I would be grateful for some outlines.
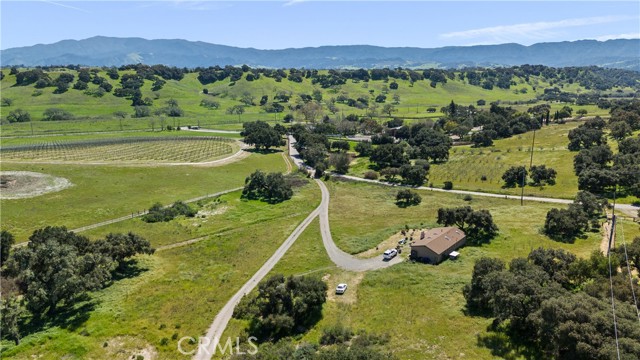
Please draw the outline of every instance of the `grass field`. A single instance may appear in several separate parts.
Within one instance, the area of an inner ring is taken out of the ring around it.
[[[452,181],[454,189],[480,191],[514,195],[521,195],[522,188],[503,188],[504,182],[501,177],[510,166],[524,166],[529,167],[533,132],[529,132],[509,138],[494,141],[494,146],[487,148],[475,148],[469,145],[455,146],[450,151],[449,161],[441,164],[432,164],[430,169],[426,187],[431,184],[435,187],[442,188],[445,181]],[[567,149],[569,131],[582,123],[573,122],[560,125],[556,124],[548,126],[536,132],[533,159],[533,165],[545,165],[557,171],[556,185],[538,186],[525,186],[524,192],[525,196],[551,197],[573,199],[578,191],[578,180],[573,169],[573,159],[577,152],[572,152]],[[355,162],[350,169],[351,174],[361,176],[368,170],[370,163],[367,158],[356,158]],[[618,200],[623,203],[633,203],[639,200],[635,197],[629,196]],[[610,140],[613,150],[617,151],[615,142]],[[486,180],[481,180],[484,175]]]
[[[324,307],[322,320],[298,341],[317,342],[324,328],[339,322],[356,330],[365,329],[370,332],[391,334],[390,350],[400,359],[495,359],[491,350],[478,344],[486,336],[491,320],[479,317],[469,317],[464,314],[464,300],[461,289],[470,280],[474,261],[483,256],[499,257],[507,261],[518,256],[526,256],[532,248],[543,247],[564,248],[580,256],[587,256],[599,246],[600,235],[592,233],[572,244],[563,244],[551,240],[538,232],[544,222],[545,213],[553,206],[547,204],[533,203],[520,207],[518,201],[482,198],[471,200],[470,205],[475,209],[489,208],[500,231],[500,235],[489,244],[480,247],[466,246],[460,251],[462,255],[458,261],[448,261],[436,266],[421,264],[404,263],[385,269],[359,274],[344,271],[334,267],[324,251],[317,222],[308,228],[274,269],[273,273],[321,276],[328,282],[330,295]],[[458,195],[420,191],[424,201],[417,207],[399,208],[394,203],[395,189],[365,184],[330,181],[328,185],[331,193],[330,221],[333,238],[344,251],[357,252],[375,246],[397,230],[406,226],[434,226],[437,208],[444,206],[460,206],[468,204]],[[246,323],[233,319],[225,335],[234,336],[242,331]],[[332,291],[339,282],[348,282],[349,288],[344,296],[334,296]]]
[[[162,162],[193,163],[212,161],[230,155],[239,149],[238,144],[227,138],[194,136],[195,137],[128,137],[79,141],[47,142],[39,144],[18,146],[10,148],[4,147],[2,151],[2,157],[4,161],[55,161],[132,163],[143,162],[164,163]]]
[[[130,359],[136,344],[141,348],[152,347],[158,352],[158,359],[188,358],[177,353],[177,340],[183,336],[198,337],[205,331],[217,312],[234,292],[259,268],[302,220],[320,203],[320,193],[316,185],[310,182],[304,187],[296,189],[292,199],[281,204],[271,205],[261,202],[240,200],[240,192],[223,195],[220,199],[226,211],[200,219],[181,219],[169,223],[140,226],[138,218],[122,224],[126,230],[133,230],[149,238],[155,246],[173,243],[192,236],[190,228],[198,227],[199,236],[212,235],[196,244],[157,252],[152,256],[140,257],[140,274],[116,282],[111,286],[94,294],[91,304],[95,309],[87,314],[85,319],[73,326],[48,326],[40,332],[24,338],[20,346],[16,347],[3,343],[7,347],[2,355],[3,359],[30,359],[33,355],[48,358],[83,359],[91,358],[106,359]],[[117,229],[102,229],[106,232]]]
[[[507,261],[540,246],[563,248],[585,258],[600,245],[601,234],[590,233],[571,244],[556,243],[540,233],[548,210],[559,205],[492,198],[476,197],[466,202],[461,195],[420,190],[422,204],[402,209],[395,205],[396,188],[351,182],[327,181],[331,196],[329,214],[333,238],[341,249],[354,254],[373,248],[405,226],[414,228],[435,226],[437,208],[468,205],[490,210],[501,233],[489,245],[463,247],[461,259],[434,266],[406,263],[361,275],[335,268],[323,247],[317,218],[307,229],[271,272],[322,277],[331,289],[320,323],[296,341],[318,341],[323,328],[341,322],[357,330],[391,334],[390,349],[401,359],[494,359],[497,355],[481,344],[487,337],[488,319],[465,316],[461,288],[470,281],[474,261],[483,256],[499,257]],[[157,359],[189,358],[177,354],[176,343],[182,336],[201,336],[226,301],[245,283],[307,215],[319,204],[321,192],[313,182],[296,189],[293,199],[277,205],[241,200],[239,191],[194,204],[201,212],[194,218],[178,218],[170,222],[149,224],[137,217],[82,233],[94,240],[112,232],[134,232],[150,240],[159,251],[155,255],[139,257],[139,272],[93,294],[90,302],[78,305],[92,309],[60,322],[51,323],[24,338],[18,347],[3,341],[2,358],[131,359],[142,348],[157,353]],[[186,162],[214,160],[237,151],[238,134],[209,134],[184,131],[157,131],[168,126],[198,125],[220,129],[240,129],[245,121],[262,120],[281,123],[284,114],[267,114],[258,106],[247,107],[244,115],[227,115],[224,109],[240,103],[239,98],[247,91],[258,101],[263,94],[271,97],[278,91],[291,92],[293,105],[302,93],[311,94],[315,88],[308,79],[300,83],[262,78],[256,81],[220,82],[204,86],[197,81],[196,74],[186,74],[182,81],[169,80],[161,91],[151,91],[150,81],[144,82],[143,95],[154,99],[154,110],[163,107],[168,99],[176,99],[186,115],[180,118],[156,117],[133,119],[131,101],[108,94],[96,99],[74,89],[57,96],[50,87],[35,97],[33,86],[15,87],[15,76],[7,75],[1,83],[2,96],[14,100],[13,106],[0,108],[2,120],[13,109],[22,108],[32,113],[32,123],[1,124],[1,147],[59,145],[46,153],[23,154],[13,160],[151,162]],[[26,241],[33,230],[49,225],[64,225],[71,229],[140,212],[156,202],[167,204],[242,186],[246,177],[255,170],[286,171],[281,151],[267,154],[253,152],[248,157],[220,167],[103,165],[2,163],[2,170],[35,171],[69,179],[74,185],[62,191],[28,199],[0,200],[2,227],[15,235],[18,243]],[[476,104],[477,100],[510,102],[520,110],[549,84],[537,80],[529,85],[519,78],[511,90],[486,90],[455,79],[433,89],[428,83],[398,80],[399,90],[387,90],[385,81],[349,82],[336,91],[322,89],[324,101],[343,93],[352,98],[398,93],[401,99],[394,114],[413,122],[441,116],[440,112],[426,113],[426,108],[446,106],[451,100],[464,105]],[[428,183],[441,188],[445,180],[453,182],[454,188],[520,195],[520,189],[503,189],[501,175],[509,166],[529,164],[532,132],[497,141],[492,148],[453,147],[448,163],[432,165]],[[573,173],[573,155],[566,149],[568,132],[579,123],[549,126],[537,132],[533,164],[543,164],[558,170],[558,184],[542,188],[525,186],[525,195],[573,198],[577,190],[577,179]],[[76,120],[41,122],[43,110],[57,106],[75,114]],[[629,242],[640,233],[638,224],[623,219],[617,233]],[[243,332],[245,321],[232,320],[225,335],[234,336]],[[362,175],[368,168],[368,159],[357,159],[349,174]],[[220,101],[220,110],[207,110],[199,105],[202,98]],[[337,298],[331,291],[340,281],[349,283],[348,293]],[[365,111],[338,104],[337,117]],[[69,150],[68,144],[89,141],[105,144]],[[141,139],[142,147],[115,143],[117,139]],[[582,107],[591,115],[607,115],[606,111],[590,105]],[[222,138],[212,143],[184,137],[204,137],[214,135]],[[567,91],[587,91],[574,84],[565,86]],[[113,114],[118,110],[130,114],[122,120]],[[189,245],[170,247],[193,239],[199,240]],[[213,96],[201,93],[205,86]],[[635,197],[618,200],[633,203]],[[553,103],[552,111],[564,104]],[[117,87],[119,81],[107,80]]]
[[[221,167],[197,167],[185,166],[169,167],[157,166],[139,167],[123,166],[69,165],[2,164],[2,170],[19,170],[39,172],[67,178],[74,184],[71,188],[29,199],[1,200],[3,229],[7,229],[15,235],[18,242],[25,241],[35,229],[48,225],[64,225],[71,229],[110,219],[128,215],[148,208],[155,202],[166,204],[179,200],[184,200],[242,186],[246,176],[258,168],[267,171],[285,171],[286,167],[280,153],[263,154],[255,153],[247,158]]]
[[[29,123],[2,124],[2,136],[101,131],[123,131],[160,129],[168,125],[177,126],[196,125],[229,129],[240,129],[242,122],[258,120],[280,122],[289,109],[280,114],[268,114],[259,106],[247,106],[243,115],[228,115],[225,109],[241,104],[240,99],[244,93],[248,93],[257,101],[266,94],[271,101],[277,92],[284,91],[293,95],[290,104],[295,105],[301,94],[310,94],[315,90],[321,90],[324,102],[341,94],[345,94],[354,99],[359,97],[372,98],[385,92],[390,103],[394,94],[401,96],[393,116],[405,117],[409,121],[416,119],[436,118],[443,115],[438,111],[452,100],[459,104],[475,106],[478,100],[483,99],[488,104],[493,101],[500,101],[504,104],[511,104],[520,110],[525,110],[531,105],[523,104],[536,97],[549,85],[539,78],[527,83],[520,79],[516,79],[517,84],[508,90],[496,88],[489,90],[470,85],[456,78],[432,88],[427,81],[418,81],[412,85],[408,80],[396,80],[399,85],[398,90],[389,90],[386,81],[348,82],[337,89],[322,89],[307,80],[297,83],[284,79],[281,83],[266,77],[250,82],[243,79],[232,84],[226,81],[205,85],[200,84],[195,73],[187,74],[181,81],[169,80],[161,90],[151,91],[151,81],[146,81],[142,89],[143,96],[153,99],[153,110],[163,108],[167,100],[174,99],[184,111],[184,117],[153,116],[145,118],[132,118],[133,110],[128,99],[116,97],[109,93],[100,98],[84,95],[82,91],[71,89],[62,94],[53,94],[53,88],[42,89],[42,94],[35,97],[36,89],[32,86],[15,86],[15,76],[5,71],[5,77],[1,82],[2,96],[14,100],[13,105],[0,109],[3,120],[11,110],[21,108],[31,113],[33,121]],[[53,107],[60,107],[72,113],[77,119],[64,121],[41,121],[44,110]],[[366,109],[360,110],[337,103],[338,112],[331,117],[345,116],[349,114],[365,115]],[[585,109],[589,115],[606,115],[607,111],[591,105],[573,106],[574,110]],[[210,110],[199,105],[204,98],[220,102],[220,109]],[[568,90],[575,92],[589,92],[576,85],[566,85]],[[105,77],[115,87],[119,86],[119,80],[111,80],[101,71],[100,76]],[[129,117],[122,119],[113,114],[118,111],[129,113]],[[436,107],[437,113],[426,113],[427,107]],[[565,104],[552,103],[552,111]],[[203,88],[208,88],[209,96],[202,93]],[[381,115],[380,122],[389,118]],[[76,71],[67,71],[77,76]],[[52,79],[59,75],[54,73]]]

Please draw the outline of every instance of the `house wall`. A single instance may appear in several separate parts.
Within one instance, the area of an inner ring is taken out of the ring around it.
[[[419,260],[424,261],[423,259],[428,259],[430,264],[437,264],[444,260],[451,252],[458,249],[466,244],[466,237],[454,244],[453,244],[441,254],[437,254],[426,246],[411,246],[411,256]]]
[[[413,257],[420,261],[425,261],[422,259],[428,259],[430,264],[437,264],[442,260],[440,256],[425,246],[418,246],[416,247],[411,247],[412,257]],[[415,255],[414,253],[415,250]]]

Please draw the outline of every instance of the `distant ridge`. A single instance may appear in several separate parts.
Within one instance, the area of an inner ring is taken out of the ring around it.
[[[52,44],[13,48],[0,51],[1,66],[19,65],[38,66],[75,64],[94,66],[117,66],[136,63],[159,64],[188,68],[245,64],[254,67],[287,68],[313,68],[320,69],[335,68],[427,67],[454,68],[468,66],[507,66],[527,64],[538,64],[557,67],[592,65],[635,70],[640,71],[640,39],[620,39],[603,41],[585,40],[566,42],[541,43],[525,46],[517,44],[483,45],[463,47],[422,48],[408,47],[383,47],[364,45],[328,46],[271,50],[261,50],[250,48],[242,48],[176,39],[170,40],[150,40],[139,38],[121,38],[98,36],[82,40],[65,40]]]

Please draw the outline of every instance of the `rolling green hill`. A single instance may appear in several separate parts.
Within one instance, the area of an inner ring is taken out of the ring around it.
[[[596,99],[603,96],[630,96],[636,90],[619,82],[608,83],[609,89],[600,91],[592,90],[570,79],[556,77],[511,75],[509,89],[494,87],[488,89],[471,83],[469,78],[460,79],[460,72],[443,72],[439,81],[393,78],[363,81],[352,78],[341,84],[324,88],[312,78],[302,77],[297,81],[284,78],[261,76],[251,82],[246,79],[254,70],[241,71],[238,80],[228,78],[204,85],[198,80],[199,72],[189,71],[179,80],[167,80],[160,89],[153,90],[154,80],[144,80],[140,95],[150,103],[150,117],[134,118],[134,108],[130,99],[114,96],[125,74],[134,75],[135,70],[120,70],[117,81],[108,77],[106,68],[91,68],[91,78],[101,78],[114,89],[99,96],[86,95],[88,91],[95,93],[99,86],[89,82],[87,91],[72,88],[79,76],[79,71],[65,68],[52,68],[45,73],[54,84],[62,73],[74,76],[67,91],[58,94],[54,85],[37,89],[38,84],[16,86],[17,77],[4,68],[1,89],[4,106],[0,110],[3,136],[97,131],[148,130],[180,125],[197,125],[226,129],[240,129],[243,121],[263,120],[272,122],[281,121],[288,113],[298,120],[304,119],[302,112],[296,109],[305,104],[300,95],[321,96],[321,110],[312,120],[319,120],[325,115],[338,121],[351,114],[372,117],[380,121],[389,120],[389,113],[383,113],[385,105],[393,106],[391,116],[415,120],[441,117],[440,108],[454,100],[457,104],[478,106],[478,100],[485,100],[486,106],[495,101],[511,105],[520,110],[526,110],[545,96],[545,89],[557,88],[559,92],[582,96],[593,94]],[[73,120],[43,121],[45,111],[51,108],[63,109],[73,116]],[[30,115],[32,122],[8,123],[8,115],[18,109],[26,110]],[[179,118],[156,113],[166,107],[169,100],[175,100],[183,113]],[[585,109],[589,115],[606,115],[607,111],[598,108],[592,103],[574,106],[574,110]],[[266,106],[276,103],[282,106],[280,113],[270,113],[260,102],[263,96],[267,97]],[[366,99],[368,105],[347,106],[341,99]],[[200,106],[203,100],[219,104],[216,110]],[[229,114],[228,109],[241,106],[244,114]],[[288,101],[274,101],[276,93],[290,97]],[[553,110],[564,105],[558,102],[550,102]],[[385,102],[375,102],[380,95],[386,96]],[[318,71],[318,75],[328,75],[331,71]],[[243,99],[254,103],[250,106],[243,103]],[[392,83],[397,84],[397,89],[389,88]],[[15,69],[23,73],[29,69]],[[429,107],[436,111],[428,112]]]

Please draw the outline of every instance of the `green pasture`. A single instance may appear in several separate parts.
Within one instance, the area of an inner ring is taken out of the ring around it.
[[[411,227],[434,226],[438,207],[471,205],[475,209],[489,209],[501,233],[489,244],[481,246],[467,246],[461,249],[461,258],[457,261],[447,261],[436,266],[407,262],[385,269],[368,272],[362,275],[334,268],[323,247],[317,223],[312,224],[292,247],[272,272],[293,275],[305,274],[322,277],[329,285],[330,293],[338,282],[347,282],[349,287],[344,296],[330,296],[323,310],[323,317],[317,325],[297,341],[317,342],[324,328],[339,323],[357,330],[361,329],[380,334],[387,333],[392,337],[388,348],[400,359],[493,359],[497,356],[480,343],[489,338],[488,327],[492,320],[479,317],[469,317],[464,314],[465,303],[461,288],[470,281],[474,262],[479,258],[485,256],[502,258],[506,262],[515,257],[527,255],[531,249],[541,247],[563,248],[585,258],[599,246],[600,234],[592,233],[572,244],[554,242],[540,233],[546,213],[553,205],[541,203],[529,203],[521,207],[518,201],[487,198],[474,198],[470,203],[453,194],[419,191],[423,199],[419,207],[399,208],[393,203],[396,189],[361,183],[331,181],[327,183],[331,193],[330,222],[333,238],[342,249],[349,252],[358,252],[375,246],[406,225]],[[232,320],[224,336],[234,336],[242,332],[246,325],[244,321]]]
[[[221,203],[228,208],[225,212],[207,217],[204,224],[201,219],[179,219],[170,223],[141,226],[139,218],[123,223],[126,231],[134,231],[148,237],[155,246],[172,243],[193,236],[186,227],[201,224],[199,236],[210,235],[198,243],[166,250],[159,250],[152,256],[139,257],[140,274],[117,281],[108,288],[94,293],[88,305],[94,309],[89,312],[77,314],[81,319],[72,325],[48,324],[36,333],[26,336],[18,347],[4,341],[3,359],[29,359],[33,357],[76,359],[131,358],[136,347],[122,344],[122,337],[141,348],[150,347],[159,353],[157,359],[188,359],[177,352],[177,341],[184,336],[202,336],[217,313],[230,297],[255,273],[296,227],[320,203],[320,192],[316,185],[310,182],[301,188],[297,188],[292,199],[281,204],[271,205],[262,202],[240,200],[240,191],[221,196]]]
[[[420,119],[434,119],[443,115],[438,111],[453,100],[459,104],[476,106],[477,101],[481,99],[489,103],[495,101],[511,105],[520,110],[525,110],[532,105],[526,103],[542,93],[550,85],[539,79],[532,79],[528,84],[522,79],[516,79],[517,84],[510,89],[495,89],[489,90],[467,84],[457,78],[432,88],[426,80],[412,84],[407,80],[394,80],[400,85],[397,90],[388,89],[389,81],[348,82],[337,89],[323,89],[306,79],[301,84],[284,79],[280,82],[263,76],[259,79],[248,83],[244,78],[234,83],[226,81],[203,85],[198,81],[196,73],[187,73],[181,81],[168,80],[161,90],[151,91],[151,81],[146,81],[142,89],[143,96],[153,100],[152,112],[166,106],[166,100],[175,99],[184,111],[184,116],[174,118],[155,115],[144,118],[132,118],[133,110],[128,99],[115,97],[112,93],[107,93],[102,97],[96,98],[86,95],[82,91],[71,89],[62,94],[53,94],[54,88],[39,89],[43,94],[33,97],[37,90],[32,86],[15,86],[15,76],[7,74],[1,82],[2,96],[14,100],[12,106],[0,108],[0,116],[4,119],[9,111],[20,108],[31,112],[33,122],[26,123],[3,124],[1,128],[2,136],[6,136],[107,131],[157,130],[168,125],[175,126],[197,125],[208,127],[231,129],[241,129],[242,122],[258,120],[273,122],[281,122],[284,115],[292,112],[286,107],[298,103],[300,94],[310,94],[316,89],[322,91],[324,103],[342,94],[355,99],[361,97],[368,98],[373,105],[375,96],[382,94],[387,96],[386,103],[392,103],[394,94],[400,95],[400,99],[392,116],[404,117],[409,121]],[[293,96],[281,114],[268,114],[259,106],[247,106],[243,115],[231,115],[226,113],[226,109],[241,104],[240,100],[244,93],[249,93],[257,105],[263,95],[269,96],[269,102],[281,90]],[[53,107],[60,107],[72,113],[76,120],[41,122],[44,110]],[[366,109],[358,109],[337,103],[338,112],[331,117],[345,116],[349,114],[366,115]],[[606,115],[607,111],[589,105],[585,106],[573,106],[574,110],[585,108],[589,115]],[[220,103],[220,109],[212,110],[199,106],[203,99],[215,100]],[[565,90],[575,92],[588,92],[576,84],[560,85]],[[98,74],[107,79],[115,87],[119,86],[119,80],[112,80],[102,71]],[[380,113],[383,104],[379,104],[379,121],[387,121],[388,115]],[[127,113],[128,117],[121,119],[113,114],[118,111]],[[558,109],[565,104],[552,103],[552,110]],[[437,108],[435,113],[426,113],[428,107]],[[204,88],[208,89],[209,95],[203,93]],[[72,74],[77,75],[75,71],[67,70]],[[52,78],[56,78],[58,74],[51,74]]]
[[[245,159],[220,167],[168,166],[148,166],[144,167],[89,165],[2,164],[2,170],[18,170],[39,172],[69,179],[74,185],[64,190],[39,196],[34,198],[7,200],[0,201],[3,228],[13,233],[19,242],[25,241],[35,229],[49,225],[64,225],[71,229],[123,216],[147,209],[155,202],[166,204],[179,200],[184,200],[242,186],[246,176],[258,168],[267,171],[285,171],[286,167],[280,153],[261,154],[254,153]]]
[[[432,164],[429,173],[428,180],[425,185],[442,188],[445,181],[452,181],[455,189],[498,193],[507,195],[521,195],[522,187],[503,188],[504,182],[501,177],[510,166],[524,166],[528,168],[531,160],[531,149],[533,142],[533,131],[505,139],[495,140],[493,146],[486,148],[475,148],[470,145],[455,146],[450,151],[450,156],[448,162],[437,164]],[[582,123],[580,122],[571,122],[564,124],[554,124],[544,127],[535,133],[535,144],[533,148],[533,165],[544,165],[553,168],[557,171],[556,185],[535,186],[527,185],[524,189],[524,196],[551,197],[573,199],[578,190],[578,180],[573,169],[573,159],[578,152],[572,152],[567,149],[569,131]],[[350,169],[350,174],[361,176],[368,170],[371,164],[367,158],[356,158]],[[639,200],[632,196],[617,199],[623,203],[632,203]],[[608,139],[614,152],[617,146],[614,140]],[[487,180],[481,180],[484,175]]]

